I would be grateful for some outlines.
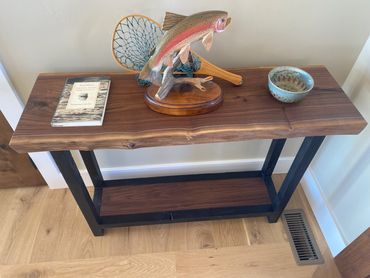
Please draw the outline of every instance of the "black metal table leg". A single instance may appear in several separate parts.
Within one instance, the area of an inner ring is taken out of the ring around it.
[[[262,174],[265,176],[271,176],[285,144],[286,140],[285,138],[283,139],[274,139],[271,144],[265,160],[264,164],[262,168]]]
[[[103,192],[103,188],[105,184],[105,182],[100,170],[94,151],[80,151],[81,156],[83,160],[90,177],[93,183],[94,187],[94,189],[93,202],[98,213],[100,214],[101,201]]]
[[[273,139],[272,141],[266,157],[261,171],[262,177],[263,178],[267,188],[271,201],[273,201],[274,200],[276,196],[276,192],[274,184],[271,177],[277,162],[279,158],[286,141],[285,137],[284,139]]]
[[[87,190],[82,178],[76,165],[70,152],[68,151],[53,151],[51,153],[59,169],[70,189],[91,230],[95,236],[100,236],[104,234],[104,230],[99,226],[100,218],[98,214]]]
[[[104,184],[104,180],[102,175],[97,161],[95,156],[94,151],[80,151],[81,156],[83,160],[88,172],[93,183],[94,187],[102,187]]]
[[[314,137],[306,137],[303,142],[284,180],[280,189],[273,202],[273,214],[268,217],[269,222],[273,223],[277,221],[286,206],[304,174],[310,163],[314,157],[325,137],[326,136],[316,136]]]

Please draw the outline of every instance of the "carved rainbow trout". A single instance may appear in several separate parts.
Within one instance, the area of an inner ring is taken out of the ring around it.
[[[173,67],[174,58],[179,58],[182,63],[187,63],[190,49],[190,44],[201,39],[204,46],[208,51],[211,48],[213,40],[213,36],[214,32],[223,32],[232,19],[228,17],[227,12],[221,11],[206,11],[187,16],[185,16],[167,12],[163,24],[162,30],[167,31],[157,46],[154,53],[142,69],[139,78],[153,83],[160,86],[162,78],[160,72],[164,64],[171,68]]]

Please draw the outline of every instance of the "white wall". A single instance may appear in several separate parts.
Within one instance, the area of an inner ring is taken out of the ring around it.
[[[328,137],[311,165],[311,171],[315,177],[326,202],[346,244],[351,242],[370,226],[370,127],[368,125],[360,135],[356,136],[334,136]],[[354,103],[366,120],[370,124],[370,36],[360,55],[343,86],[344,90]]]
[[[80,71],[121,71],[111,57],[111,37],[114,26],[121,17],[133,13],[141,13],[161,21],[166,10],[186,14],[209,9],[220,9],[229,11],[232,18],[232,24],[226,32],[217,35],[212,50],[205,55],[214,63],[221,66],[231,67],[290,64],[292,65],[325,64],[340,83],[344,81],[369,33],[370,27],[370,2],[366,0],[347,1],[325,0],[278,0],[274,1],[258,0],[235,0],[231,1],[219,0],[189,0],[185,1],[161,0],[152,1],[142,0],[130,1],[118,0],[94,1],[68,0],[60,1],[40,0],[26,1],[0,0],[0,58],[8,72],[13,83],[23,100],[27,99],[36,77],[41,72]],[[267,150],[268,141],[251,142],[177,147],[119,152],[103,151],[97,153],[103,167],[112,167],[128,165],[139,165],[155,163],[168,163],[238,159],[262,158]],[[297,149],[297,141],[290,140],[283,156],[291,156]]]
[[[190,162],[196,162],[228,160],[238,160],[252,158],[260,158],[265,156],[268,150],[270,140],[259,140],[257,141],[238,142],[226,143],[204,144],[185,146],[178,146],[164,147],[146,148],[134,150],[127,150],[118,152],[114,150],[101,150],[96,152],[99,163],[104,167],[121,167],[127,165],[136,165],[140,166],[145,165],[150,165],[158,163],[163,164]],[[294,156],[299,147],[301,140],[289,140],[282,156],[286,157],[290,157]]]
[[[28,96],[38,72],[69,71],[91,71],[120,70],[111,57],[110,45],[113,28],[120,18],[131,13],[141,13],[161,21],[166,10],[187,14],[208,9],[221,9],[229,11],[233,23],[227,31],[216,36],[214,45],[208,56],[215,64],[231,67],[287,64],[303,65],[308,64],[325,64],[341,84],[344,81],[368,36],[370,28],[370,18],[368,14],[370,4],[368,0],[343,1],[329,0],[278,0],[274,1],[258,0],[199,0],[158,0],[153,1],[141,0],[130,1],[116,0],[96,1],[68,0],[60,1],[40,0],[26,1],[0,0],[0,56],[17,90],[25,101]]]

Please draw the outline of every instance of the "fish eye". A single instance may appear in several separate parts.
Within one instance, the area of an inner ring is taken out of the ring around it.
[[[225,22],[225,19],[223,17],[221,21],[224,22]]]

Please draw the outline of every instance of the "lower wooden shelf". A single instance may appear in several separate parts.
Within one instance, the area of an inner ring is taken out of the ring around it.
[[[121,215],[131,215],[146,214],[162,212],[169,212],[192,211],[208,209],[267,206],[271,205],[270,196],[264,181],[257,171],[254,175],[249,172],[242,173],[215,174],[188,176],[192,178],[182,179],[184,176],[161,178],[151,178],[148,183],[148,179],[143,179],[123,180],[121,186],[119,181],[106,181],[108,185],[115,185],[102,188],[100,202],[100,216],[107,217]],[[138,180],[144,181],[142,185]]]

